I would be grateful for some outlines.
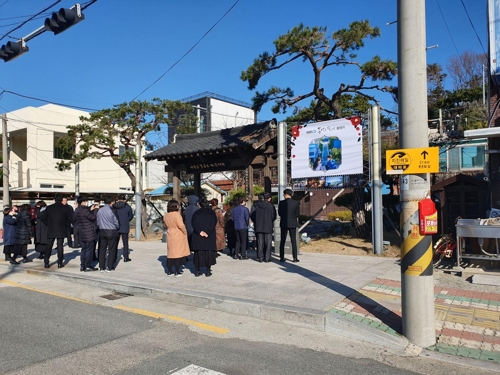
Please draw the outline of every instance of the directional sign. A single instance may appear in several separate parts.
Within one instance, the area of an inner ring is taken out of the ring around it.
[[[386,174],[411,174],[434,173],[439,172],[439,147],[430,147],[426,148],[403,149],[395,150],[386,150]]]

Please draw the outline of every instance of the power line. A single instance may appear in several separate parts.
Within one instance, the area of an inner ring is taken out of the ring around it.
[[[439,2],[439,0],[436,0],[436,2],[437,4],[442,17],[445,25],[447,29],[454,46],[457,53],[457,56],[460,56],[460,54],[454,40],[447,23],[441,8]]]
[[[159,81],[183,59],[210,33],[222,20],[237,4],[240,0],[237,0],[226,12],[204,35],[179,59],[164,73],[157,79],[131,100],[134,100],[140,96],[145,92],[148,90]]]
[[[87,111],[98,111],[98,109],[76,106],[74,105],[55,102],[30,96],[17,93],[13,92],[9,90],[3,90],[0,94],[0,100],[4,93],[8,93],[17,96],[29,99],[57,105],[64,106],[72,108],[79,109]]]
[[[45,13],[41,13],[39,17],[35,17],[30,19],[30,21],[39,19],[44,18],[46,18],[46,16],[52,14],[51,12],[47,12]],[[23,24],[24,21],[20,22],[18,22],[2,25],[0,25],[0,28],[4,28],[5,27],[18,25]],[[27,16],[30,17],[34,17],[32,16]]]
[[[461,2],[465,11],[469,21],[479,42],[482,48],[484,54],[487,55],[485,49],[479,36],[474,26],[470,17],[467,9],[463,1],[464,0],[461,0]]]
[[[0,5],[0,9],[1,8],[11,0],[6,0],[5,2]]]
[[[20,24],[16,27],[5,34],[0,38],[0,41],[4,39],[5,37],[9,35],[14,31],[20,28],[27,23],[32,20],[37,16],[38,16],[42,13],[46,12],[49,9],[53,7],[60,2],[62,1],[60,0],[56,0],[54,3],[43,9],[43,10],[32,16],[25,21]]]

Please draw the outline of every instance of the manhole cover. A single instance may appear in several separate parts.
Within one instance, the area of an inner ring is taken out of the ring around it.
[[[101,298],[102,298],[110,300],[116,300],[132,296],[131,294],[122,293],[114,292],[114,293],[101,296]]]

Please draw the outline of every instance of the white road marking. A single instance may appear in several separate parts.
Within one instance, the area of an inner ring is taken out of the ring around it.
[[[192,364],[172,374],[173,375],[225,375],[223,373],[197,366],[193,364]]]

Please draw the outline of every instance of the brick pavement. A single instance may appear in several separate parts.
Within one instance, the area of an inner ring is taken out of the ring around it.
[[[500,363],[500,293],[494,293],[465,290],[435,286],[435,319],[437,343],[428,349],[443,353]],[[331,308],[330,313],[340,315],[394,335],[402,335],[401,306],[401,285],[400,281],[378,278],[338,303]]]

